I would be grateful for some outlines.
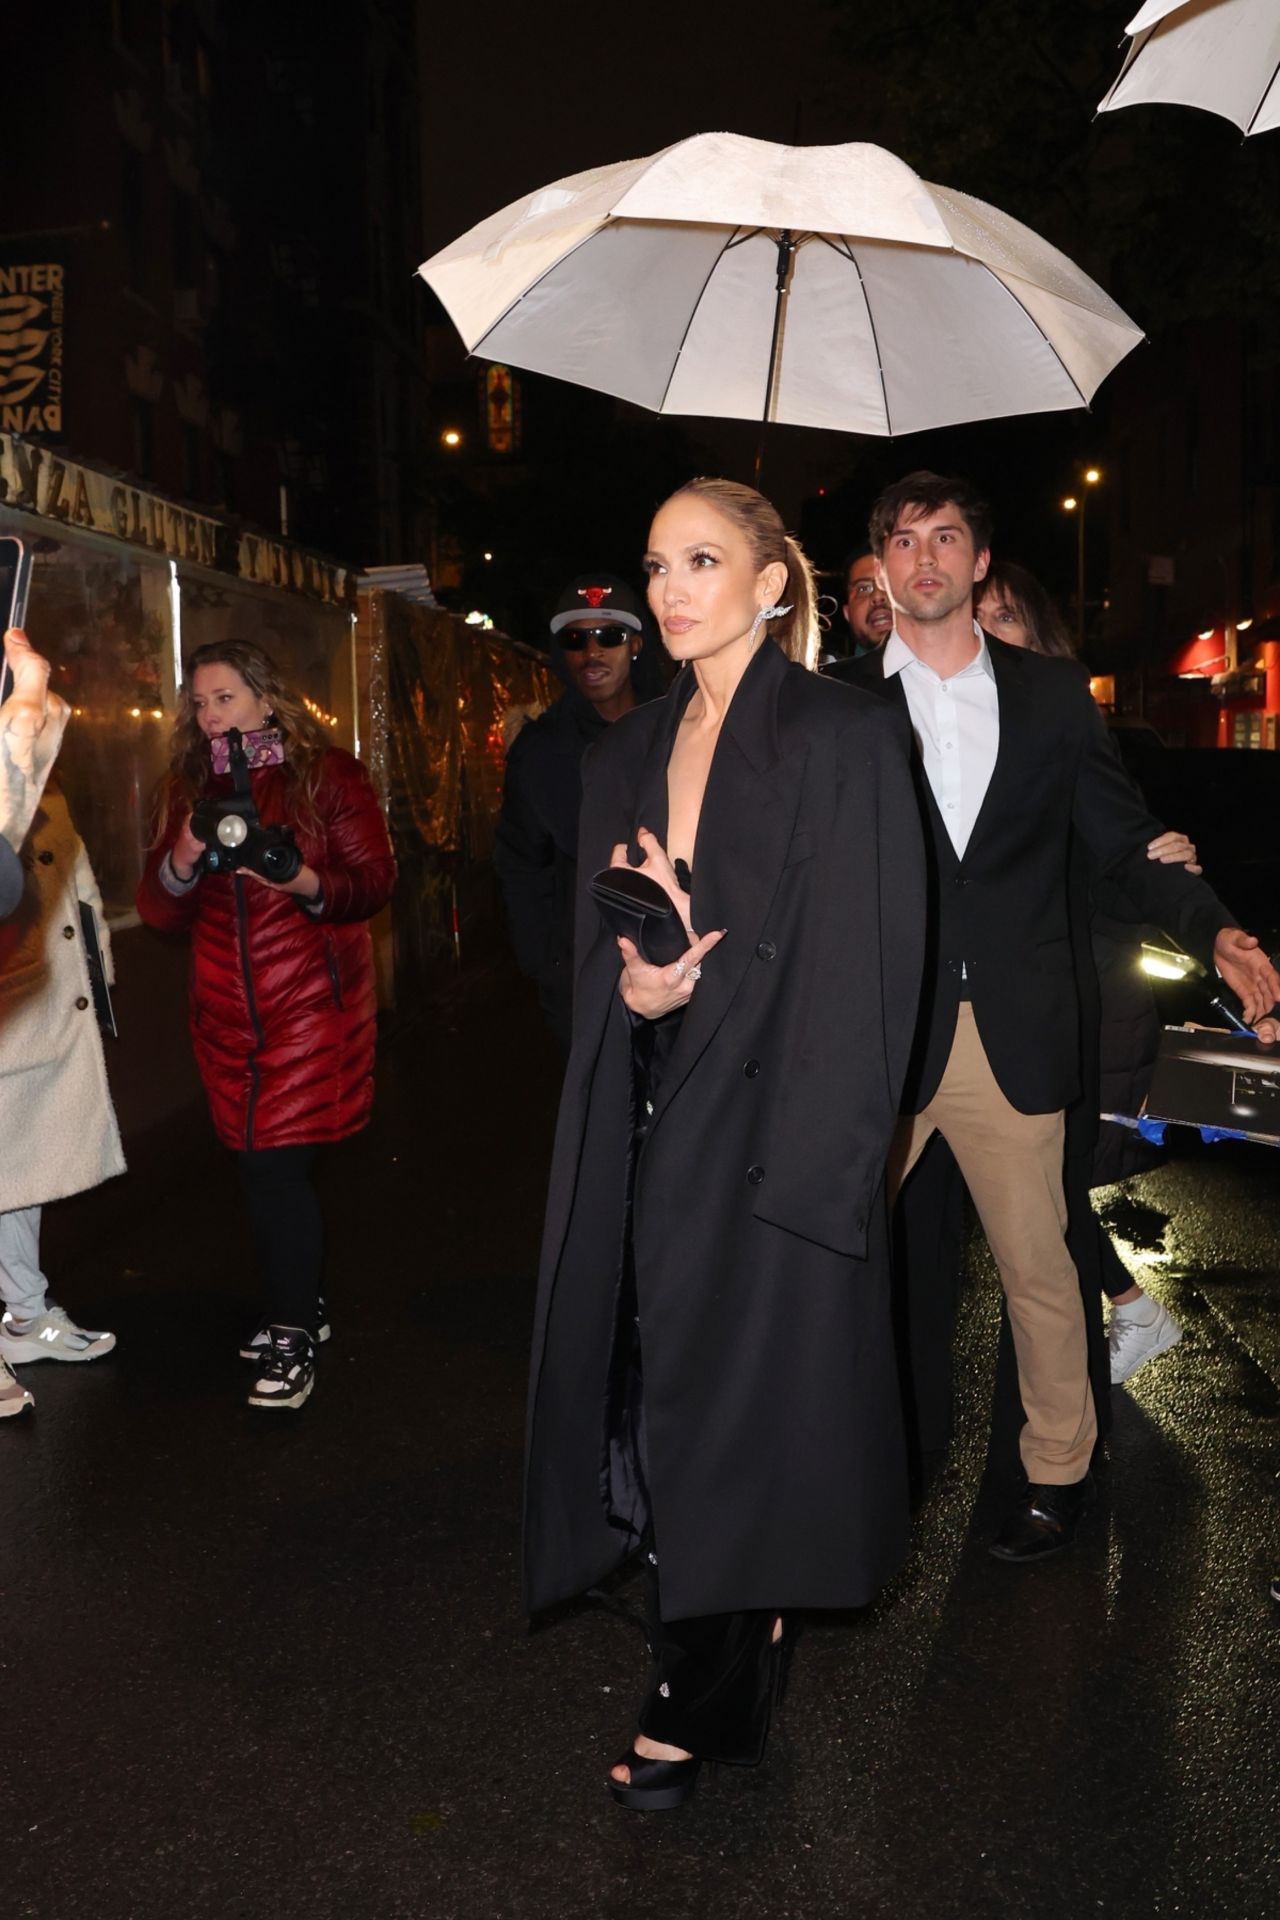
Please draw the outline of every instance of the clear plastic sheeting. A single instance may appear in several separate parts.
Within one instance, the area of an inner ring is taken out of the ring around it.
[[[334,740],[364,757],[391,826],[401,870],[393,920],[398,969],[409,988],[426,965],[461,948],[493,902],[488,866],[501,799],[507,740],[559,691],[541,657],[446,613],[382,590],[358,596],[358,626],[341,597],[314,598],[148,552],[107,534],[62,526],[41,516],[0,508],[0,528],[26,540],[35,557],[27,623],[34,645],[52,661],[53,684],[73,709],[58,772],[99,879],[110,924],[128,924],[151,830],[153,796],[167,762],[176,708],[178,663],[201,645],[243,638],[265,648]]]
[[[180,564],[178,570],[181,604],[181,652],[185,661],[198,646],[238,639],[260,646],[274,661],[287,685],[302,695],[334,744],[353,750],[356,735],[351,645],[351,612],[343,606],[330,606]]]
[[[0,514],[0,531],[23,538],[34,553],[27,625],[33,644],[52,662],[52,685],[73,709],[56,770],[98,878],[109,923],[132,918],[134,894],[150,830],[152,793],[167,759],[175,696],[170,624],[170,564],[108,539],[50,533],[49,523],[18,514]]]
[[[151,834],[154,792],[166,766],[176,710],[178,660],[202,644],[240,637],[264,647],[336,744],[351,748],[357,738],[352,612],[349,606],[248,582],[179,560],[174,593],[174,562],[106,534],[63,526],[44,516],[0,509],[0,531],[24,539],[34,558],[26,625],[34,644],[52,663],[52,684],[73,709],[58,763],[58,774],[99,880],[110,925],[134,921],[134,896]]]
[[[377,591],[361,597],[361,635],[368,645],[371,730],[368,759],[386,808],[401,872],[395,903],[397,968],[402,984],[411,985],[411,974],[459,947],[465,925],[482,907],[476,872],[490,857],[501,799],[507,740],[527,716],[547,705],[559,690],[547,665],[497,633],[472,629],[455,616],[413,604],[394,594]]]

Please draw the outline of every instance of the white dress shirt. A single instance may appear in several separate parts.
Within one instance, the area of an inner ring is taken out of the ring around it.
[[[958,858],[963,858],[994,769],[999,745],[998,695],[987,642],[976,622],[973,629],[979,646],[972,662],[945,680],[922,661],[894,629],[883,646],[884,678],[900,675],[918,748],[936,802]]]

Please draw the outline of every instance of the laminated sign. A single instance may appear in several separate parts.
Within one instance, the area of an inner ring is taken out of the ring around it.
[[[62,438],[65,271],[61,263],[45,262],[0,263],[0,430],[28,435],[50,434]]]

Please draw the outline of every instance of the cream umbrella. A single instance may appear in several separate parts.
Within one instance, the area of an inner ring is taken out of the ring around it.
[[[1140,330],[1093,280],[1034,232],[981,201],[925,182],[889,152],[867,143],[799,149],[718,132],[693,137],[650,157],[584,172],[539,189],[482,222],[420,266],[472,353],[614,394],[662,413],[768,420],[875,435],[900,435],[968,420],[1085,406],[1104,377],[1142,337]]]
[[[1280,0],[1150,0],[1125,29],[1132,41],[1119,76],[1099,106],[1099,112],[1144,103],[1192,105],[1229,119],[1247,135],[1275,129],[1280,123]]]

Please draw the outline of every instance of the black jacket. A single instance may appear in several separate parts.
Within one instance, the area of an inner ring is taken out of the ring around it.
[[[570,1036],[574,893],[576,884],[578,823],[582,797],[581,762],[588,748],[608,730],[593,705],[570,687],[541,716],[524,726],[508,752],[502,808],[496,832],[493,861],[520,970],[537,982],[544,1014],[566,1050]]]
[[[517,961],[522,971],[537,983],[542,1011],[567,1054],[570,1039],[574,902],[583,757],[610,725],[573,684],[559,635],[551,641],[550,661],[566,690],[541,715],[523,727],[508,750],[502,807],[496,833],[493,860]],[[639,703],[658,697],[667,685],[666,656],[651,632],[646,631],[631,670],[631,685]]]
[[[890,1314],[883,1175],[915,1021],[924,932],[924,861],[904,722],[872,699],[806,673],[766,641],[748,667],[722,725],[700,816],[691,898],[694,926],[729,930],[708,958],[680,1026],[636,1165],[632,1241],[642,1347],[649,1497],[667,1617],[759,1608],[862,1604],[899,1561],[908,1533],[903,1443]],[[525,1597],[535,1610],[583,1590],[626,1557],[630,1542],[607,1523],[601,1492],[606,1390],[614,1333],[631,1133],[631,1024],[619,995],[620,957],[586,890],[585,879],[643,824],[665,837],[667,768],[676,726],[697,682],[686,667],[665,699],[623,717],[588,756],[582,826],[574,1026],[552,1168],[533,1341],[526,1478]]]
[[[957,857],[918,759],[915,785],[930,848],[930,951],[906,1109],[918,1112],[929,1103],[943,1075],[954,1035],[964,968],[977,1026],[995,1077],[1011,1104],[1027,1114],[1068,1108],[1081,1091],[1081,1006],[1074,946],[1083,936],[1084,889],[1073,883],[1073,846],[1077,841],[1096,879],[1118,886],[1144,920],[1166,927],[1208,966],[1217,932],[1236,922],[1203,879],[1147,859],[1146,846],[1162,829],[1119,760],[1077,663],[1012,647],[987,635],[999,699],[999,746],[995,768],[963,859]],[[885,678],[883,652],[854,661],[848,683],[872,688],[907,712],[900,676]]]

